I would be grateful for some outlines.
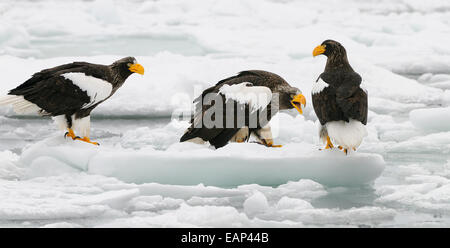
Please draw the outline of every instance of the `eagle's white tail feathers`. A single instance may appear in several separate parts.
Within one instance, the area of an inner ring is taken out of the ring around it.
[[[0,106],[4,105],[8,105],[10,104],[12,105],[15,112],[19,114],[23,114],[38,113],[42,109],[35,104],[34,104],[26,100],[25,100],[23,96],[11,95],[7,95],[9,96],[0,97]]]
[[[325,124],[326,131],[329,136],[335,144],[340,145],[345,148],[351,149],[359,147],[363,139],[363,138],[367,136],[367,131],[364,125],[359,121],[350,118],[349,122],[341,121],[335,121],[329,122]]]

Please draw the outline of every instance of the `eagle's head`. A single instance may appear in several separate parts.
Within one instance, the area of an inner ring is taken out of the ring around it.
[[[116,71],[125,79],[133,73],[137,73],[143,75],[144,73],[144,68],[142,65],[138,64],[135,58],[133,57],[126,57],[121,59],[114,62],[111,66],[115,71]]]
[[[322,54],[328,57],[335,56],[339,56],[346,55],[346,51],[344,47],[338,42],[333,40],[324,40],[321,45],[317,46],[313,51],[313,55],[314,57]]]
[[[279,95],[279,109],[282,110],[295,108],[300,114],[303,114],[302,105],[306,107],[306,99],[302,93],[302,92],[299,88],[289,86],[289,87],[282,88],[284,89],[278,91]]]
[[[322,44],[316,47],[313,51],[313,57],[322,54],[327,56],[327,61],[325,71],[335,70],[344,71],[353,71],[353,70],[348,61],[347,54],[345,49],[339,42],[332,40],[325,40]]]

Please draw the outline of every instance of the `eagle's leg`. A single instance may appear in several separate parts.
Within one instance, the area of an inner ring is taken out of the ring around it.
[[[248,140],[249,136],[249,128],[246,126],[239,129],[239,130],[230,140],[230,142],[233,142],[242,143]]]
[[[81,134],[83,138],[79,137],[78,136],[74,138],[74,140],[78,140],[95,145],[99,145],[99,143],[97,142],[92,142],[89,137],[90,135],[90,117],[89,115],[81,118],[76,116],[74,116],[73,123],[76,128],[74,129],[80,130]]]
[[[257,138],[259,139],[260,143],[260,144],[264,145],[268,147],[272,147],[277,148],[282,147],[282,145],[274,145],[274,144],[271,131],[271,127],[268,125],[266,125],[266,126],[254,132]]]
[[[334,147],[329,136],[327,136],[327,143],[325,147],[325,149],[329,149],[334,148]]]

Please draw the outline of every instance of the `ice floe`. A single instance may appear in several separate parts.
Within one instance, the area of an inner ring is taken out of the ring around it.
[[[412,110],[409,115],[412,123],[417,127],[426,130],[446,132],[444,131],[450,131],[450,107],[445,108],[432,108],[420,109]]]
[[[23,166],[29,166],[36,176],[50,175],[60,173],[72,172],[74,169],[91,173],[115,177],[126,182],[143,183],[153,182],[178,185],[196,185],[200,183],[207,185],[222,186],[235,186],[243,184],[278,185],[291,181],[297,181],[301,179],[311,179],[327,185],[360,185],[369,183],[376,179],[384,169],[385,163],[381,155],[362,153],[351,153],[347,156],[339,150],[329,151],[320,151],[308,144],[287,144],[281,149],[268,148],[257,144],[231,144],[221,149],[215,150],[207,146],[192,144],[174,144],[164,151],[160,151],[151,149],[137,150],[94,147],[90,144],[66,140],[62,137],[54,137],[35,144],[24,151],[19,161]]]

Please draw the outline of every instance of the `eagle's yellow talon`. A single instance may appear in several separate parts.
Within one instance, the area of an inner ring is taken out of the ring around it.
[[[325,149],[329,149],[334,148],[334,147],[329,136],[327,136],[327,143],[325,147]]]
[[[279,148],[283,146],[281,145],[275,145],[273,144],[273,140],[269,139],[271,140],[265,140],[263,139],[261,144],[266,146],[268,147]]]
[[[271,147],[277,148],[281,148],[283,146],[281,145],[272,145]]]
[[[83,138],[76,138],[76,140],[78,140],[88,143],[95,145],[99,145],[99,144],[98,142],[94,142],[90,141],[90,138],[89,137],[85,137]]]
[[[68,129],[68,132],[65,133],[65,138],[68,137],[72,138],[74,141],[76,138],[77,137],[72,129]]]
[[[80,138],[80,137],[75,135],[74,131],[72,129],[68,129],[68,132],[65,133],[65,137],[69,137],[73,139],[74,140],[78,140],[88,143],[96,145],[101,145],[97,142],[92,142],[89,137]]]

